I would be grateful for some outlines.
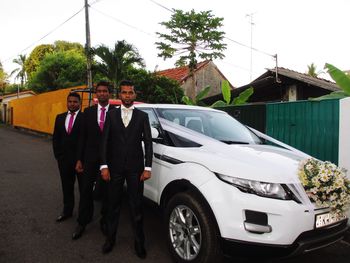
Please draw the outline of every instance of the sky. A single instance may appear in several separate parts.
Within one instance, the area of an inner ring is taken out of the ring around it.
[[[350,53],[349,20],[350,0],[250,0],[200,0],[89,0],[89,10],[92,48],[102,44],[112,47],[118,40],[125,40],[136,47],[145,61],[147,69],[151,71],[173,68],[176,58],[165,60],[157,56],[158,52],[155,43],[159,40],[154,32],[167,32],[159,23],[170,20],[173,8],[185,11],[210,11],[216,17],[224,17],[222,31],[226,32],[224,41],[227,45],[224,59],[213,61],[233,86],[237,87],[247,84],[265,72],[267,68],[274,68],[276,64],[274,57],[276,53],[278,66],[305,73],[309,64],[314,63],[319,71],[322,71],[325,63],[330,63],[343,70],[350,70]],[[28,55],[39,44],[51,44],[58,39],[73,42],[78,42],[85,46],[86,39],[85,26],[84,0],[0,0],[0,27],[1,31],[0,52],[0,60],[6,72],[9,73],[18,66],[12,62],[20,54]],[[328,73],[321,73],[320,77],[329,79]]]

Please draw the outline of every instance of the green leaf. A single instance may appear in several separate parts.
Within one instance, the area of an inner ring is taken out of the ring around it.
[[[227,80],[224,80],[222,83],[222,93],[223,97],[226,102],[226,104],[230,104],[231,100],[231,91],[229,83]]]
[[[246,90],[242,92],[237,96],[239,97],[234,98],[234,99],[231,105],[242,105],[246,103],[249,98],[254,92],[254,91],[253,87],[251,87]]]
[[[332,78],[343,91],[349,96],[350,96],[350,76],[345,73],[334,66],[330,64],[326,63],[325,66],[325,67],[328,71],[329,74]]]
[[[221,100],[214,102],[210,107],[214,108],[217,107],[224,107],[228,105],[223,101]]]
[[[183,96],[182,98],[182,102],[183,102],[187,105],[195,105],[194,101],[190,98],[187,96]]]
[[[212,87],[208,86],[202,90],[197,94],[196,99],[197,103],[201,100],[207,96],[211,88]]]
[[[341,99],[349,96],[348,94],[343,91],[337,91],[333,92],[329,94],[315,98],[309,98],[310,101],[318,101],[330,99]]]

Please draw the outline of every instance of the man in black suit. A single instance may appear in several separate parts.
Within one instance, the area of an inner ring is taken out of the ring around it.
[[[80,110],[81,99],[79,94],[73,92],[68,94],[67,99],[67,106],[68,112],[56,115],[56,117],[53,135],[53,149],[54,155],[57,161],[61,179],[64,206],[62,213],[55,219],[58,222],[64,221],[72,216],[74,205],[74,187],[76,176],[75,166],[77,161],[77,143],[83,116]],[[81,188],[81,183],[80,176],[78,176],[79,191]]]
[[[144,247],[145,239],[143,229],[143,216],[142,203],[144,184],[144,180],[151,178],[151,172],[152,158],[153,154],[151,132],[148,115],[142,111],[135,108],[133,105],[136,95],[132,81],[122,81],[120,85],[120,91],[119,96],[122,102],[121,107],[114,109],[107,114],[105,126],[102,137],[100,151],[101,149],[101,176],[107,183],[108,202],[107,217],[107,231],[106,240],[102,248],[102,253],[109,253],[113,248],[115,242],[119,216],[121,208],[123,187],[125,180],[127,184],[127,191],[132,224],[135,236],[135,250],[138,257],[142,258],[146,258],[146,251]],[[144,142],[145,154],[143,153],[142,142]]]
[[[100,173],[99,169],[100,165],[99,150],[100,141],[105,121],[105,114],[114,107],[109,105],[109,101],[111,88],[109,82],[101,81],[96,86],[95,92],[99,104],[86,108],[84,111],[84,117],[79,140],[78,155],[78,160],[76,166],[76,170],[79,172],[83,172],[82,178],[83,182],[80,196],[79,211],[78,219],[77,220],[78,224],[72,236],[73,240],[79,239],[85,230],[87,224],[91,222],[94,210],[94,204],[93,191],[96,180]],[[103,218],[100,220],[101,230],[104,231],[105,225],[104,217],[105,213],[104,205],[102,208],[101,213]]]

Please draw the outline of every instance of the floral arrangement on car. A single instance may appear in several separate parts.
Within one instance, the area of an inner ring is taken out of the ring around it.
[[[298,174],[302,184],[309,198],[316,203],[316,206],[321,207],[330,207],[333,213],[342,214],[350,207],[350,180],[346,176],[346,170],[341,168],[330,162],[326,161],[324,162],[313,158],[309,158],[300,163]]]

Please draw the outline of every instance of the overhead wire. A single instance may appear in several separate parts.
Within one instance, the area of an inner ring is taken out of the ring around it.
[[[72,19],[82,11],[85,7],[84,6],[67,19],[61,23],[53,29],[51,30],[39,39],[35,41],[19,52],[14,55],[11,56],[4,60],[3,62],[6,62],[13,58],[19,54],[23,54],[22,53],[30,48],[54,32],[65,24]],[[95,4],[103,0],[96,0],[88,5],[90,6],[90,7]]]
[[[152,34],[141,29],[135,26],[129,24],[113,16],[103,12],[93,7],[90,8],[97,12],[116,21],[119,23],[120,23],[126,26],[143,33],[152,37],[156,37],[156,35]]]
[[[10,60],[12,58],[18,55],[18,54],[22,54],[25,51],[51,34],[61,27],[77,15],[85,8],[83,6],[82,8],[67,19],[63,22],[50,31],[38,40],[35,41],[21,51],[16,54],[17,55],[12,55],[12,56],[4,60],[4,62],[6,62]]]

